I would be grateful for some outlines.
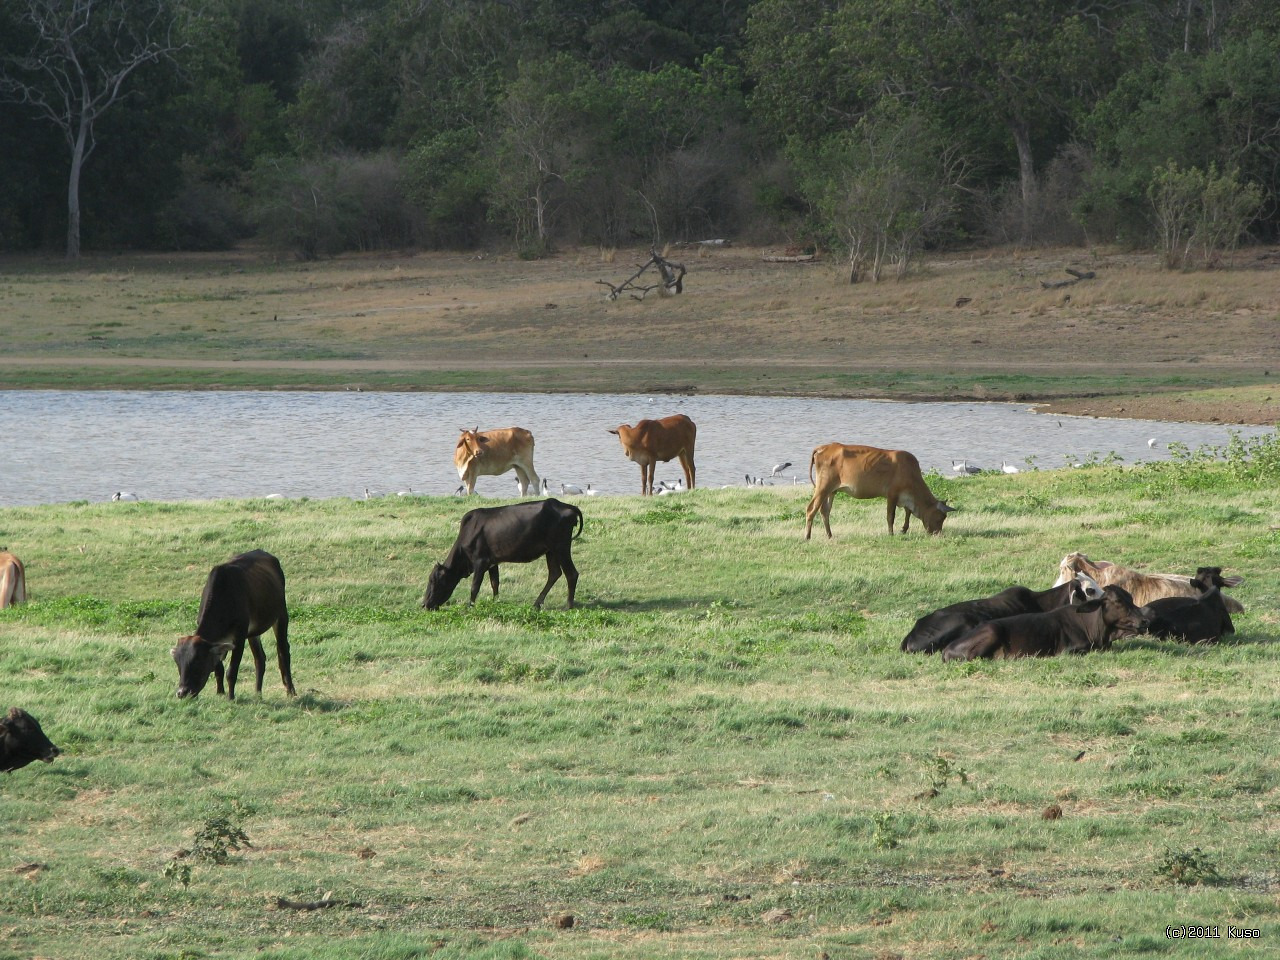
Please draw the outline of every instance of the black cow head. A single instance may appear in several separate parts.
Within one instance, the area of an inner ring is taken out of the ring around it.
[[[221,659],[234,647],[231,641],[212,643],[195,634],[180,639],[171,652],[179,671],[178,698],[197,697],[208,681],[210,674],[221,667]]]
[[[1145,633],[1151,618],[1148,610],[1135,606],[1132,596],[1127,590],[1116,585],[1109,585],[1103,588],[1103,596],[1074,607],[1078,612],[1087,612],[1101,608],[1103,621],[1109,634],[1117,636],[1127,636]]]
[[[428,610],[435,610],[448,601],[461,578],[461,574],[456,573],[450,568],[438,562],[433,568],[428,580],[428,585],[422,603],[422,607]]]
[[[18,769],[36,760],[50,763],[60,754],[60,750],[48,740],[36,719],[20,708],[10,708],[5,718],[0,721],[0,771],[10,771]]]

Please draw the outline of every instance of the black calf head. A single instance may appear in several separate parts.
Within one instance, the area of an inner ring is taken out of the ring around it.
[[[48,740],[36,719],[20,708],[10,708],[5,718],[0,721],[0,771],[10,771],[18,769],[36,760],[50,763],[60,754],[60,750]]]
[[[452,572],[445,564],[437,563],[430,574],[426,591],[422,603],[422,607],[428,610],[435,610],[448,601],[462,576]]]
[[[230,641],[211,643],[196,635],[191,635],[180,639],[171,652],[179,671],[179,683],[176,694],[180,698],[197,696],[206,684],[210,675],[220,663],[221,659],[232,649],[233,645]]]

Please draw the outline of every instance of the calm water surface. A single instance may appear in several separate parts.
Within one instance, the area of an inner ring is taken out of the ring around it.
[[[832,440],[912,450],[925,468],[948,472],[960,457],[986,469],[999,469],[1003,461],[1025,469],[1029,457],[1041,469],[1114,452],[1128,462],[1166,458],[1168,443],[1223,445],[1229,428],[1204,424],[1078,418],[1036,414],[1021,404],[937,403],[762,397],[568,394],[276,392],[0,391],[0,506],[108,499],[119,490],[146,500],[238,498],[272,495],[322,497],[396,493],[451,494],[459,483],[451,458],[460,427],[525,426],[536,435],[535,466],[556,494],[562,481],[592,486],[603,494],[639,493],[639,468],[625,459],[616,438],[605,431],[620,424],[682,411],[696,421],[698,481],[700,486],[742,485],[746,474],[767,476],[775,463],[792,462],[775,484],[805,477],[812,447]],[[517,492],[513,474],[479,479],[477,493],[505,498]],[[658,467],[657,479],[677,480],[680,465],[675,461]],[[1271,432],[1265,427],[1237,427],[1245,437]]]

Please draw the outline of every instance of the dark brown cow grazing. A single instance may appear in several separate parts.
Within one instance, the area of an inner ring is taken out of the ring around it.
[[[50,764],[61,752],[46,736],[35,718],[20,708],[10,708],[5,718],[0,721],[0,771],[7,772],[21,768],[37,759]]]
[[[25,602],[26,598],[25,575],[24,566],[18,557],[8,552],[0,552],[0,609]]]
[[[832,537],[829,516],[835,492],[843,491],[858,499],[886,497],[889,532],[892,536],[897,507],[901,506],[906,514],[901,533],[907,532],[912,514],[919,517],[930,535],[940,533],[947,514],[957,509],[935,498],[924,482],[917,458],[907,451],[881,449],[868,446],[829,443],[815,448],[811,456],[809,475],[816,489],[806,511],[805,540],[810,538],[814,515],[820,510],[828,538]]]
[[[1228,598],[1221,594],[1221,588],[1229,583],[1221,576],[1221,567],[1200,567],[1192,583],[1204,591],[1198,598],[1168,597],[1155,600],[1141,608],[1150,619],[1147,632],[1152,636],[1175,639],[1190,643],[1215,642],[1223,635],[1236,632],[1225,602]]]
[[[474,604],[487,572],[495,598],[499,588],[498,564],[507,562],[526,563],[546,555],[549,579],[533,605],[540,608],[548,593],[563,571],[568,586],[568,607],[573,608],[578,572],[571,555],[571,543],[583,529],[583,514],[577,506],[550,499],[468,511],[462,518],[457,539],[442,563],[437,563],[431,572],[422,605],[426,610],[435,610],[447,601],[462,578],[469,575],[473,577],[469,603]]]
[[[694,457],[696,426],[690,418],[681,413],[656,420],[643,419],[633,427],[625,424],[607,432],[618,436],[626,456],[640,466],[642,478],[642,495],[653,494],[654,474],[657,462],[667,462],[678,457],[684,473],[686,487],[690,490],[695,488],[696,471]]]
[[[288,695],[296,695],[291,675],[291,660],[287,636],[289,619],[285,601],[285,578],[279,561],[266,551],[254,550],[236,556],[211,570],[202,596],[195,634],[180,639],[171,652],[179,671],[178,698],[197,696],[206,684],[211,671],[216,675],[217,693],[223,693],[223,657],[230,651],[231,659],[226,674],[228,699],[233,699],[238,672],[246,639],[251,647],[255,666],[256,691],[261,695],[265,666],[265,654],[259,637],[273,626],[280,672]]]
[[[1103,597],[1041,613],[1023,614],[982,623],[943,650],[943,660],[998,659],[1080,653],[1109,648],[1114,637],[1143,632],[1147,622],[1145,615],[1133,603],[1130,594],[1122,588],[1113,585],[1103,588]]]
[[[1068,604],[1102,596],[1102,590],[1089,578],[1079,575],[1082,579],[1041,591],[1034,591],[1022,586],[1012,586],[991,597],[955,603],[920,618],[902,642],[901,649],[907,652],[933,653],[946,647],[980,623],[1019,614],[1045,612]]]

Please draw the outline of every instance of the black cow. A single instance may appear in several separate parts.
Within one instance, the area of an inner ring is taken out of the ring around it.
[[[1151,619],[1147,632],[1156,637],[1171,638],[1191,643],[1216,641],[1221,635],[1236,632],[1220,588],[1238,582],[1237,578],[1225,579],[1221,576],[1222,567],[1201,567],[1191,582],[1203,591],[1198,598],[1180,597],[1167,597],[1154,600],[1141,609]]]
[[[539,609],[551,588],[564,571],[568,589],[568,607],[573,608],[578,573],[571,556],[571,543],[583,529],[583,514],[577,506],[550,499],[468,511],[462,518],[458,536],[443,563],[435,564],[421,605],[428,610],[437,609],[447,601],[462,578],[472,575],[470,603],[474,603],[487,572],[495,598],[499,588],[498,563],[526,563],[546,555],[549,579],[533,605]]]
[[[940,609],[920,618],[901,644],[902,651],[932,653],[944,648],[981,623],[1018,614],[1046,612],[1068,604],[1102,596],[1102,591],[1092,579],[1083,577],[1043,591],[1034,591],[1022,586],[1013,586],[991,597],[959,602]]]
[[[978,658],[1000,659],[1033,656],[1051,656],[1066,653],[1083,653],[1109,647],[1114,636],[1143,632],[1147,622],[1145,615],[1133,604],[1131,595],[1121,587],[1110,585],[1104,588],[1102,597],[1040,613],[1023,614],[995,620],[978,625],[946,648],[943,653],[944,660],[966,660]]]
[[[21,768],[38,759],[49,764],[62,752],[46,736],[35,718],[17,707],[9,709],[6,717],[0,721],[0,771],[7,772]]]
[[[289,619],[285,601],[285,579],[280,563],[272,554],[254,549],[211,569],[202,596],[195,634],[180,639],[171,652],[179,671],[178,697],[197,696],[206,684],[211,672],[215,673],[218,693],[223,693],[223,657],[230,652],[226,691],[228,699],[234,699],[234,690],[246,639],[250,645],[254,658],[257,692],[261,695],[266,657],[259,637],[274,626],[280,674],[289,696],[296,695],[291,675],[291,660],[287,636]]]

